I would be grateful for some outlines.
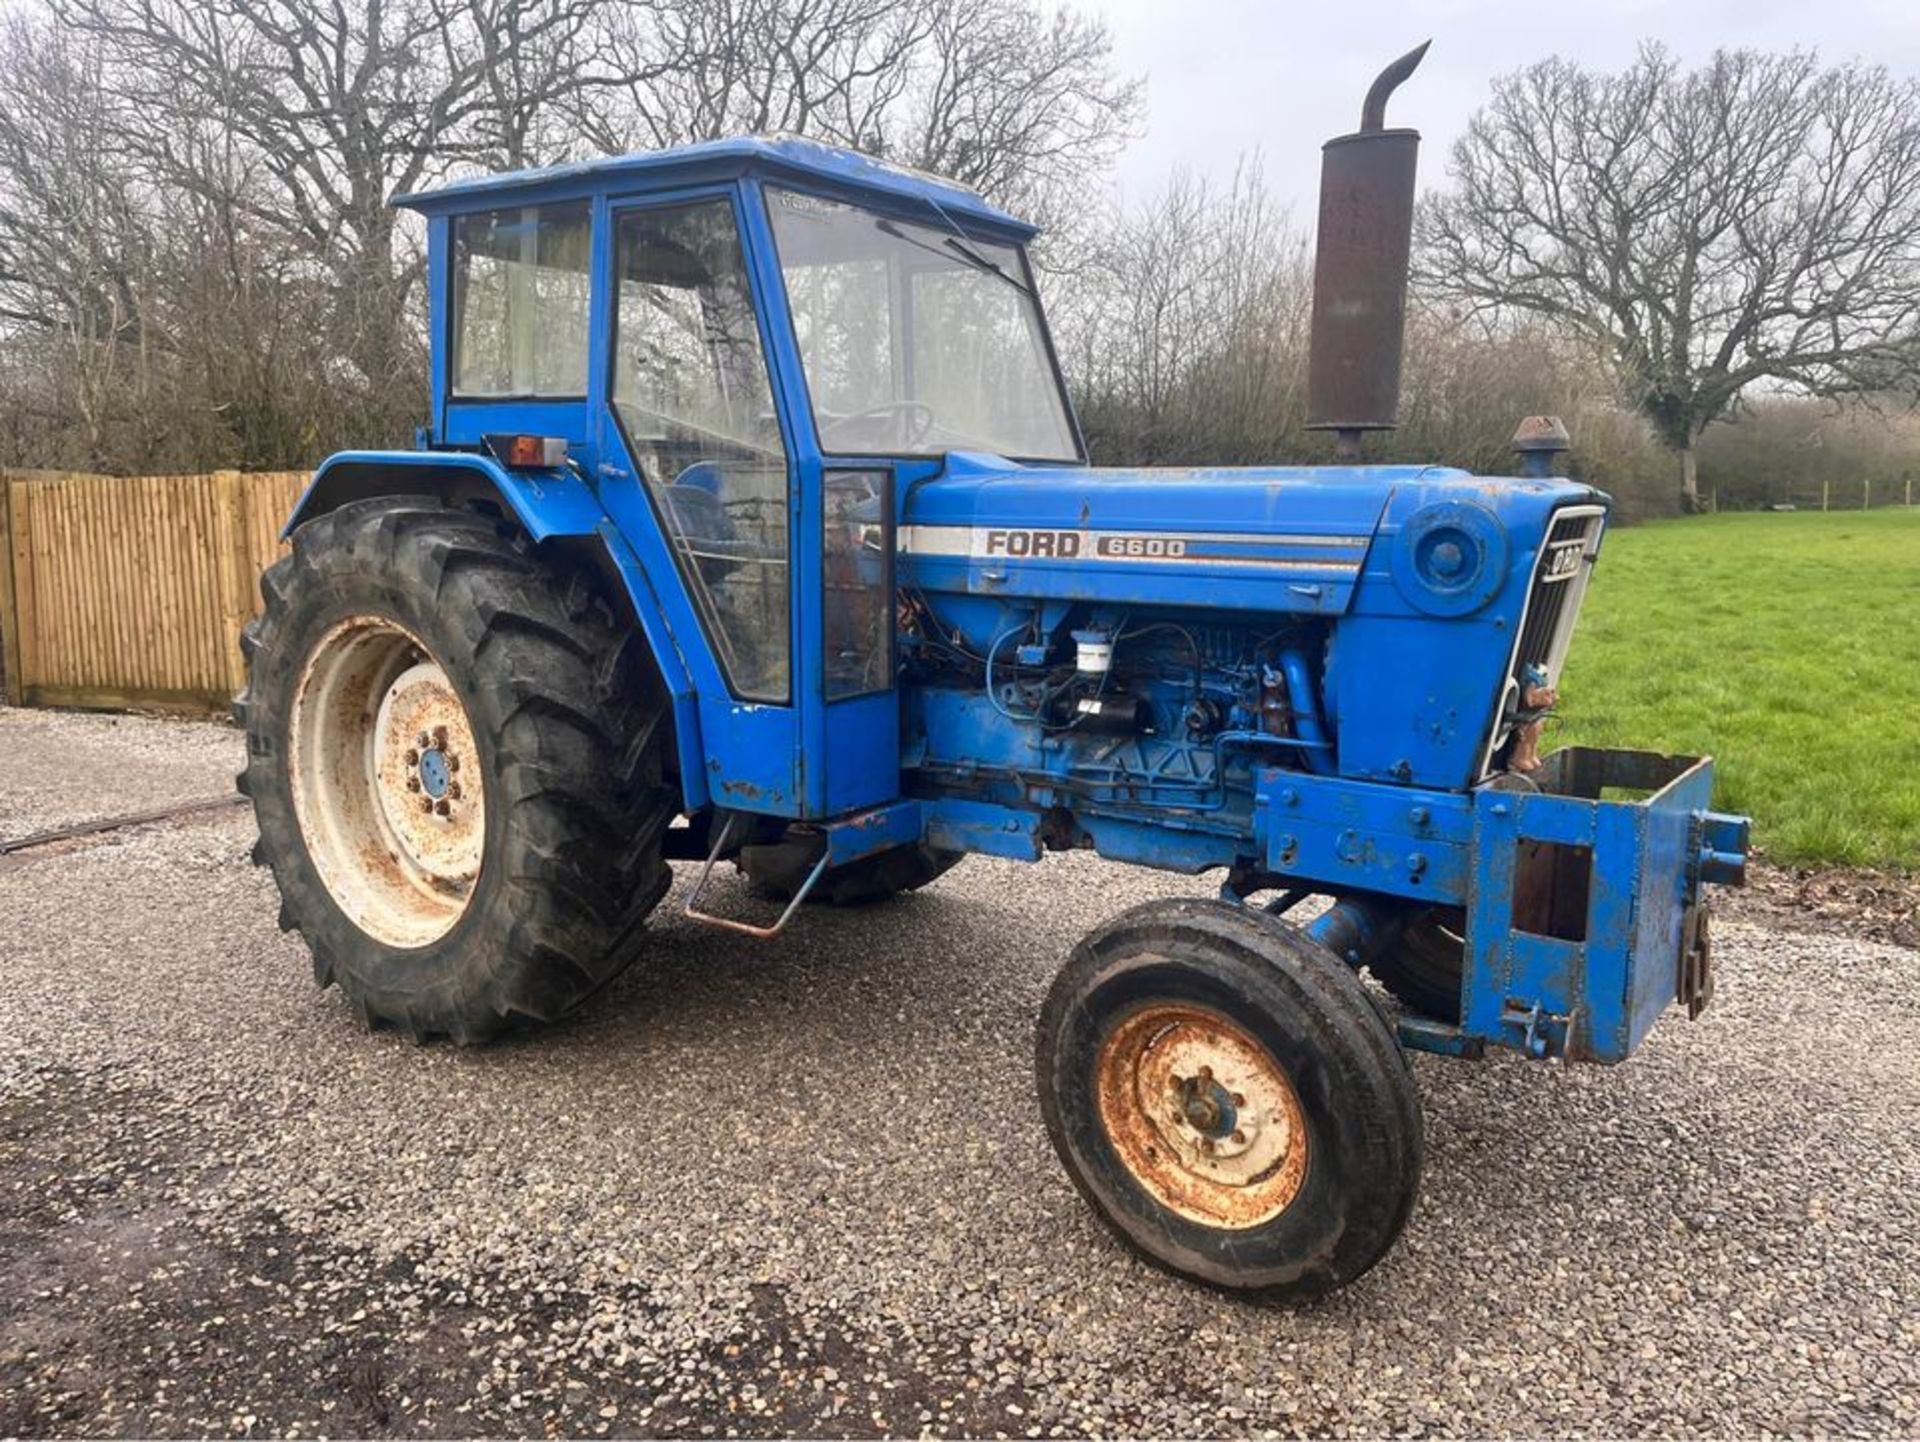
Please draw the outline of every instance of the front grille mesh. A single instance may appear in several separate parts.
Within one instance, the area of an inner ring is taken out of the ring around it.
[[[1546,668],[1568,608],[1578,591],[1579,565],[1555,575],[1552,560],[1563,549],[1577,547],[1583,556],[1588,549],[1592,529],[1602,523],[1599,515],[1561,516],[1553,522],[1536,571],[1521,638],[1516,654],[1515,679],[1523,682],[1531,666]]]

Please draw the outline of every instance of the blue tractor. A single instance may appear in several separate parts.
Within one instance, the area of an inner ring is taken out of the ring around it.
[[[1418,1096],[1402,1049],[1619,1062],[1672,1002],[1697,1012],[1710,994],[1704,885],[1741,879],[1748,823],[1711,811],[1709,759],[1538,745],[1609,513],[1605,494],[1550,474],[1565,432],[1534,423],[1519,477],[1358,462],[1359,435],[1394,421],[1417,134],[1384,126],[1384,103],[1418,51],[1376,81],[1359,131],[1325,147],[1310,406],[1341,452],[1336,466],[1165,470],[1091,468],[1039,302],[1026,225],[955,184],[799,139],[739,139],[459,183],[400,201],[425,217],[431,293],[432,418],[413,450],[339,453],[323,463],[287,525],[292,551],[263,578],[265,613],[246,630],[247,792],[289,927],[366,1023],[469,1042],[576,1008],[633,959],[677,858],[701,863],[686,914],[760,938],[778,934],[807,900],[855,904],[918,888],[975,853],[1030,862],[1059,849],[1221,880],[1218,898],[1150,902],[1101,926],[1064,962],[1037,1027],[1037,1082],[1044,1123],[1073,1181],[1122,1238],[1161,1265],[1215,1284],[1300,1297],[1351,1281],[1387,1251],[1412,1208],[1422,1158]],[[713,914],[711,876],[723,861],[746,873],[765,924]]]

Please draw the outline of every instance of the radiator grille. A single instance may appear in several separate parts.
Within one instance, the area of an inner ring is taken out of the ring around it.
[[[1514,668],[1515,680],[1523,681],[1530,666],[1549,670],[1563,625],[1574,620],[1570,610],[1577,601],[1591,538],[1603,520],[1598,514],[1560,516],[1552,525],[1536,570]]]
[[[1539,668],[1550,685],[1556,685],[1605,517],[1600,509],[1583,507],[1553,519],[1535,566],[1526,611],[1483,760],[1482,775],[1488,774],[1495,766],[1500,749],[1506,745],[1519,712],[1530,669]]]

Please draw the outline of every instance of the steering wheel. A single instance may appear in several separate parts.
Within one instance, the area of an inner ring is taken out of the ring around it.
[[[935,418],[932,408],[925,403],[913,400],[904,400],[881,403],[825,421],[822,426],[823,437],[845,426],[894,417],[902,418],[906,423],[899,444],[911,450],[933,429]]]

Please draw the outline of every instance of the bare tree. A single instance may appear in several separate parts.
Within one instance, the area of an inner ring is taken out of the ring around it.
[[[796,133],[873,151],[884,144],[879,119],[897,104],[911,81],[911,58],[928,37],[931,23],[918,0],[633,0],[606,8],[601,43],[608,78],[582,112],[583,133],[591,147],[607,154],[657,148],[742,134]]]
[[[0,327],[39,345],[38,364],[55,380],[82,439],[82,455],[95,462],[107,455],[114,412],[129,403],[128,387],[141,388],[151,372],[140,360],[170,343],[151,301],[158,242],[139,203],[139,177],[114,145],[114,115],[100,87],[102,60],[96,50],[26,16],[13,15],[0,26],[0,93],[21,98],[0,108]]]
[[[608,153],[713,139],[732,134],[790,132],[828,141],[951,178],[1051,225],[1070,222],[1131,132],[1143,99],[1139,82],[1115,76],[1110,65],[1111,39],[1104,25],[1065,8],[1046,15],[1030,0],[632,0],[606,8],[600,54],[602,78],[583,90],[582,129],[592,145]]]
[[[967,184],[1058,232],[1070,232],[1089,212],[1089,182],[1100,177],[1129,138],[1145,98],[1141,81],[1116,77],[1110,66],[1111,37],[1103,23],[1060,7],[1047,16],[1026,0],[921,0],[931,19],[931,34],[902,124],[884,131],[880,153]]]
[[[1091,436],[1109,458],[1133,460],[1271,460],[1301,438],[1308,285],[1306,240],[1268,188],[1257,156],[1241,164],[1230,183],[1220,187],[1182,172],[1139,204],[1115,207],[1105,215],[1081,265],[1053,287],[1055,320]]]
[[[319,437],[339,434],[334,418],[366,420],[361,393],[342,398],[328,379],[329,349],[313,340],[327,335],[333,297],[307,254],[249,217],[262,198],[216,125],[182,128],[174,142],[206,181],[192,191],[156,184],[122,143],[122,118],[97,41],[63,32],[44,17],[16,15],[0,26],[0,395],[0,459],[118,471],[236,464],[297,465]]]
[[[464,157],[508,166],[528,163],[541,110],[578,84],[573,45],[592,13],[591,0],[367,0],[325,6],[312,0],[48,0],[50,11],[69,32],[87,38],[105,57],[118,107],[118,146],[167,187],[244,209],[253,225],[282,231],[332,274],[338,305],[326,342],[375,390],[392,385],[407,347],[408,297],[417,276],[416,259],[397,248],[398,221],[388,202]],[[247,172],[242,185],[229,166],[207,167],[210,150]]]
[[[1428,197],[1417,230],[1419,277],[1435,294],[1473,307],[1542,317],[1608,349],[1639,411],[1678,459],[1684,502],[1697,506],[1695,446],[1705,427],[1733,411],[1746,389],[1762,382],[1823,397],[1880,389],[1914,366],[1920,307],[1920,85],[1858,63],[1823,69],[1812,55],[1720,52],[1702,69],[1685,73],[1665,51],[1649,46],[1623,74],[1597,76],[1566,60],[1551,59],[1502,80],[1452,152],[1453,191]]]
[[[1094,459],[1103,464],[1269,464],[1325,455],[1325,441],[1306,429],[1305,382],[1310,342],[1311,261],[1308,238],[1266,188],[1257,157],[1243,162],[1229,186],[1177,174],[1163,189],[1103,217],[1085,263],[1049,287],[1056,330]],[[1512,469],[1510,442],[1516,417],[1537,412],[1561,414],[1574,434],[1571,472],[1611,491],[1624,514],[1638,517],[1672,510],[1670,489],[1648,487],[1661,455],[1644,419],[1619,404],[1614,367],[1594,344],[1533,317],[1463,319],[1443,305],[1416,302],[1409,313],[1400,425],[1380,451],[1399,460],[1445,462],[1499,475]]]

